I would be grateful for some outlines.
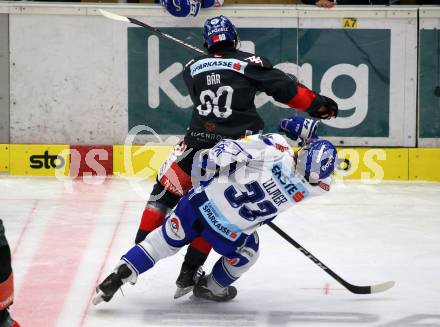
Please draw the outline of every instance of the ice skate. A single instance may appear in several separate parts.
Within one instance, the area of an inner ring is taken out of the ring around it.
[[[194,296],[196,297],[218,302],[225,302],[231,300],[236,297],[237,293],[237,289],[233,286],[229,286],[225,288],[222,292],[217,294],[212,292],[207,285],[207,279],[203,275],[194,287],[193,292]]]
[[[134,284],[131,280],[135,274],[129,267],[125,262],[117,267],[113,273],[112,273],[99,284],[96,289],[96,294],[92,301],[94,305],[96,305],[102,302],[109,302],[117,291],[122,285],[128,281],[130,281]],[[134,281],[135,281],[137,276],[134,276]]]
[[[176,281],[177,288],[175,293],[174,298],[175,299],[179,298],[193,290],[194,286],[198,281],[204,274],[203,270],[201,266],[197,267],[191,266],[184,262],[181,269],[180,273]]]

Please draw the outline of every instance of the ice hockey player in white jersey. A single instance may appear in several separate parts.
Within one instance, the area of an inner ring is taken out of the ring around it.
[[[237,291],[232,284],[256,262],[259,254],[258,228],[273,219],[282,212],[296,206],[303,201],[314,196],[327,193],[330,189],[331,175],[334,169],[337,156],[335,147],[328,141],[315,138],[311,125],[316,126],[316,121],[301,118],[304,124],[296,124],[294,119],[287,120],[279,126],[289,135],[297,136],[302,132],[307,134],[309,142],[297,152],[293,152],[284,138],[278,134],[271,134],[250,136],[240,140],[225,139],[200,154],[201,160],[193,166],[193,176],[197,175],[200,165],[214,176],[207,184],[195,188],[182,198],[172,213],[167,217],[162,226],[150,233],[145,240],[131,248],[122,258],[112,274],[99,284],[93,303],[108,302],[122,285],[127,282],[135,284],[139,275],[152,268],[159,260],[177,253],[179,249],[198,236],[203,236],[221,256],[208,276],[201,276],[194,287],[193,294],[198,297],[216,301],[227,301],[236,297]]]

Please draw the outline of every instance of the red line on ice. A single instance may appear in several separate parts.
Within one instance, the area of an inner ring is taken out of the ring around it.
[[[77,181],[74,194],[62,194],[56,203],[57,207],[52,221],[48,226],[37,249],[13,305],[14,315],[22,326],[43,327],[51,327],[56,325],[59,316],[69,293],[72,282],[86,250],[96,222],[99,216],[108,184],[96,185],[88,185]],[[81,200],[95,198],[94,202]]]
[[[331,285],[328,283],[327,283],[323,286],[325,287],[313,288],[302,288],[300,289],[307,290],[318,290],[322,291],[322,293],[326,295],[330,294],[330,291],[344,291],[347,289],[339,288],[331,288]]]
[[[324,294],[328,295],[330,290],[330,285],[327,283],[326,282],[324,289]]]
[[[96,279],[95,284],[96,286],[101,281],[101,277],[103,273],[104,268],[107,264],[107,260],[111,251],[122,221],[124,217],[125,210],[126,210],[128,201],[124,201],[120,211],[120,215],[116,224],[110,242],[108,243],[106,251],[102,261],[101,266]],[[83,326],[88,316],[92,299],[95,294],[95,288],[93,288],[89,297],[88,302],[83,312],[82,318],[80,324],[81,327]]]
[[[36,199],[32,199],[33,203],[30,211],[26,219],[24,226],[21,231],[13,250],[12,255],[13,259],[14,258],[18,249],[21,244],[23,237],[25,234],[27,230],[28,226],[32,220],[38,204],[40,200]]]

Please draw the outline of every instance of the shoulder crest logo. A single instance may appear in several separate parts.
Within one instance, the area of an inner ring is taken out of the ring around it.
[[[251,56],[249,57],[244,59],[244,60],[255,63],[256,64],[261,64],[259,65],[263,66],[263,62],[261,58],[258,56]]]

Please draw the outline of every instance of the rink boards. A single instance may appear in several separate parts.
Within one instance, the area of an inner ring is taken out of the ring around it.
[[[106,146],[82,146],[35,144],[1,144],[0,149],[0,172],[15,176],[52,176],[62,178],[67,176],[72,177],[88,176],[87,177],[112,175],[124,177],[135,177],[143,179],[154,179],[161,165],[168,156],[173,147],[169,146],[126,146],[122,145]],[[440,181],[440,171],[433,168],[440,166],[440,149],[416,148],[338,148],[338,154],[340,162],[336,170],[336,178],[362,180],[370,182],[385,180],[395,180]]]

